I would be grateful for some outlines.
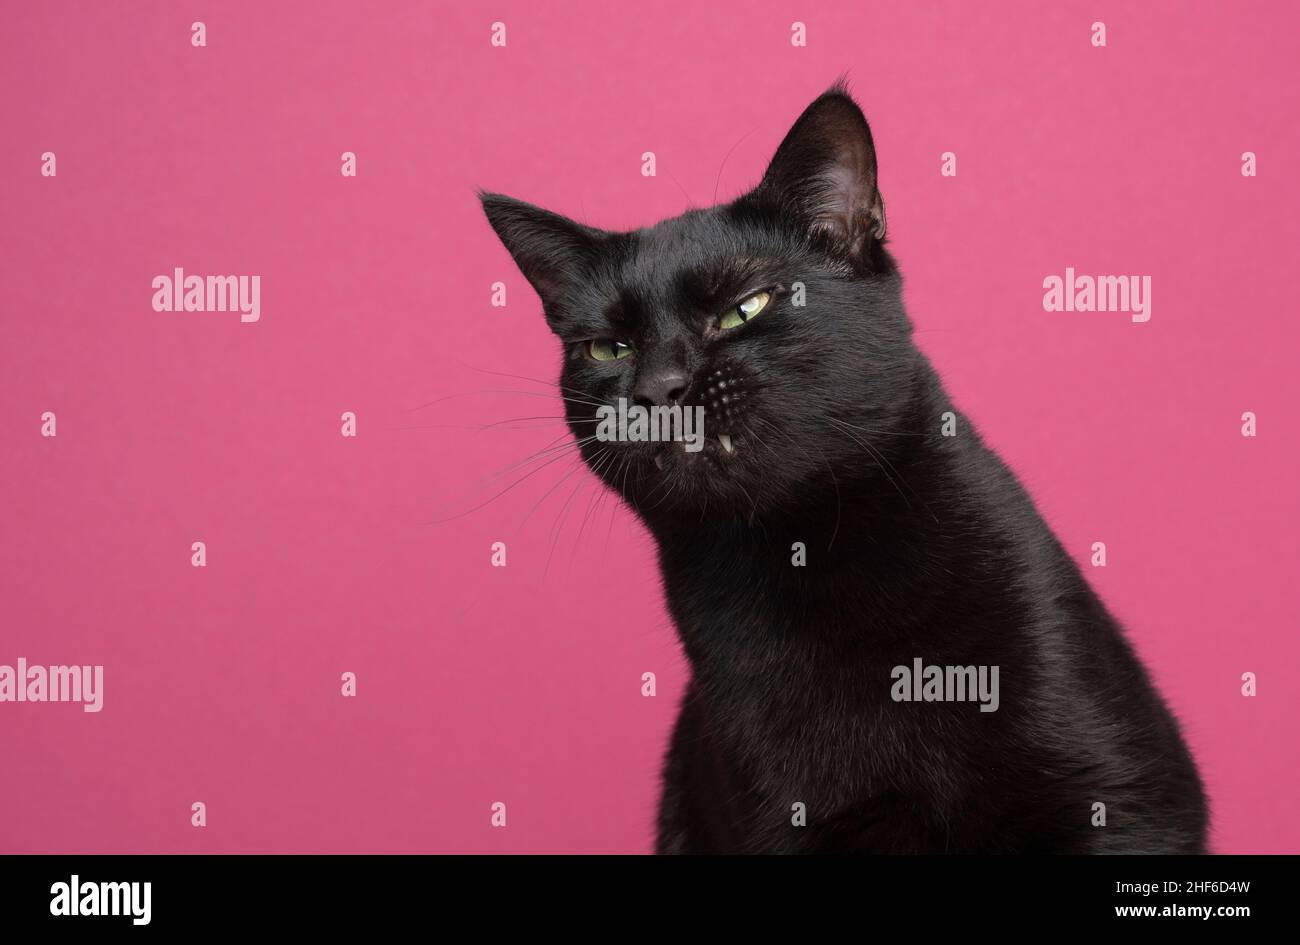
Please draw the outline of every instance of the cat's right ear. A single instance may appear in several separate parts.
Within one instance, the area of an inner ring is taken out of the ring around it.
[[[480,192],[479,196],[489,222],[525,277],[538,293],[550,315],[551,305],[566,289],[589,275],[607,234],[527,203],[501,194]]]

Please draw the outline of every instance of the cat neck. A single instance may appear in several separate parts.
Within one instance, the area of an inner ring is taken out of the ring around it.
[[[943,446],[919,439],[891,452],[888,469],[863,453],[861,478],[829,479],[803,490],[796,501],[777,509],[760,508],[747,515],[645,519],[657,543],[668,601],[684,637],[709,638],[708,624],[749,619],[786,642],[804,635],[826,642],[817,622],[823,621],[825,633],[852,632],[864,625],[887,628],[897,622],[900,612],[917,613],[929,607],[937,595],[935,581],[966,552],[952,545],[952,538],[981,516],[968,491],[956,486],[963,462]]]

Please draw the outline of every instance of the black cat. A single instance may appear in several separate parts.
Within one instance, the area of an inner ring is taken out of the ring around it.
[[[885,216],[869,124],[845,89],[837,85],[813,102],[788,132],[757,189],[728,204],[688,213],[636,232],[602,232],[502,195],[481,196],[490,223],[542,299],[548,323],[564,344],[561,383],[567,416],[588,465],[637,512],[656,538],[666,597],[693,671],[666,761],[658,840],[660,852],[1204,853],[1207,809],[1200,780],[1175,723],[1117,626],[1014,478],[951,403],[931,366],[912,342],[895,262],[885,248]],[[632,405],[704,407],[706,442],[698,453],[677,442],[603,442],[593,436],[599,407],[624,398]]]

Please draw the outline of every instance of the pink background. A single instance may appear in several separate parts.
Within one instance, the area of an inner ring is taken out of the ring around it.
[[[565,456],[485,507],[455,519],[519,477],[488,478],[565,432],[550,420],[482,429],[504,419],[559,414],[544,385],[485,372],[554,379],[558,355],[534,297],[481,217],[474,188],[497,189],[607,227],[631,227],[734,196],[754,183],[798,110],[845,71],[875,130],[893,240],[918,336],[962,406],[1025,482],[1070,552],[1086,566],[1091,541],[1108,543],[1109,567],[1085,571],[1123,622],[1185,726],[1212,798],[1218,852],[1300,851],[1297,769],[1297,292],[1300,16],[1292,3],[736,3],[677,3],[181,3],[5,3],[0,149],[3,342],[0,346],[0,662],[105,664],[105,709],[95,716],[71,704],[0,704],[0,849],[8,851],[648,851],[660,759],[685,675],[644,531],[608,498],[591,511],[596,483]],[[1152,317],[1043,312],[1041,280],[1065,270],[1152,276]],[[263,315],[154,313],[150,280],[178,265],[193,274],[260,274]],[[1259,414],[1258,439],[1238,434],[1244,410]],[[489,826],[491,802],[508,803],[509,827]],[[343,410],[359,414],[358,438],[339,435]],[[488,566],[495,540],[508,542],[508,568]],[[192,541],[208,543],[208,568],[190,567]],[[343,671],[358,673],[358,698],[338,695]],[[490,307],[493,281],[509,284],[509,307]],[[507,22],[508,47],[488,45],[493,20]],[[1243,671],[1259,674],[1258,698],[1239,695]],[[44,410],[57,412],[58,438],[38,435]],[[793,20],[808,23],[808,48],[790,46]],[[340,153],[358,154],[358,178],[340,176]],[[958,177],[940,177],[940,154],[958,153]],[[190,827],[191,802],[208,804],[208,827]],[[1109,47],[1090,46],[1092,21],[1107,23]],[[1258,178],[1239,173],[1244,150],[1258,153]],[[644,150],[657,152],[659,176],[640,176]],[[644,671],[658,673],[658,697],[639,695]],[[207,48],[189,44],[195,19],[207,22]],[[45,150],[57,153],[58,177],[39,175]]]

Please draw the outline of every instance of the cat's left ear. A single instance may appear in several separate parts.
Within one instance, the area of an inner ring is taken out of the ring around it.
[[[554,318],[553,306],[563,293],[588,275],[606,237],[605,233],[562,216],[510,197],[481,191],[479,195],[487,218],[520,269],[541,297],[549,320]]]
[[[870,129],[862,111],[839,83],[815,100],[802,114],[784,138],[753,196],[798,220],[810,229],[825,232],[835,244],[853,260],[860,260],[872,241],[884,240],[886,225],[884,204],[878,187],[877,160]]]

